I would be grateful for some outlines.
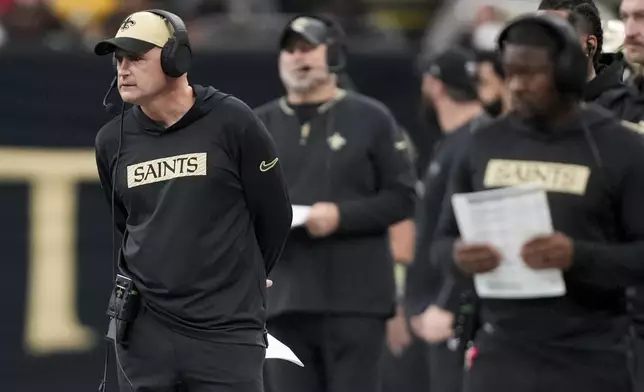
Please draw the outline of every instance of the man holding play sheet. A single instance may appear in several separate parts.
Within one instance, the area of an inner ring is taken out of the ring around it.
[[[481,315],[483,326],[475,339],[478,352],[467,377],[465,391],[470,392],[541,392],[597,391],[626,392],[631,390],[627,361],[627,333],[629,324],[625,302],[625,287],[644,280],[644,179],[644,145],[640,135],[623,127],[609,113],[598,107],[581,105],[586,76],[586,58],[574,30],[565,19],[555,15],[525,15],[510,23],[500,35],[499,43],[514,111],[476,132],[452,173],[450,194],[461,194],[535,183],[546,191],[553,231],[530,237],[515,254],[485,243],[469,243],[463,240],[451,205],[446,204],[441,216],[432,250],[432,257],[455,266],[449,270],[457,282],[491,271],[515,258],[533,270],[561,270],[566,293],[501,298],[481,295]]]

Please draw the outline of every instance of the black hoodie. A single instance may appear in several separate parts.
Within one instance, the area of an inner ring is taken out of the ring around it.
[[[644,285],[641,284],[628,290],[629,293],[630,305],[634,322],[634,327],[638,336],[644,340]],[[634,100],[634,105],[636,105],[644,110],[644,77],[639,75],[631,78],[631,86],[634,90],[636,96]],[[644,118],[643,118],[638,121],[632,121],[632,124],[625,124],[637,131],[644,134],[644,123],[641,122]]]
[[[617,117],[623,120],[623,124],[640,133],[644,133],[644,92],[644,86],[642,78],[634,78],[633,83],[626,86],[621,82],[625,66],[622,54],[603,54],[597,77],[588,83],[585,100],[592,101],[614,112]],[[641,285],[635,288],[629,289],[630,302],[635,328],[639,336],[644,336],[644,286]]]
[[[623,83],[623,77],[625,66],[622,54],[618,54],[604,53],[599,64],[596,68],[596,77],[587,83],[583,98],[587,102],[593,102],[609,110],[618,118],[627,122],[637,124],[644,119],[644,106],[638,98],[635,90],[631,87]]]
[[[424,185],[424,193],[418,204],[415,212],[416,234],[414,261],[407,268],[405,287],[405,297],[406,311],[408,315],[417,315],[421,313],[430,305],[441,298],[440,292],[443,281],[442,271],[437,267],[442,266],[440,262],[430,259],[430,248],[447,189],[451,168],[471,136],[478,128],[483,126],[493,119],[486,114],[481,114],[457,129],[445,135],[438,143],[431,162],[425,174]],[[446,309],[456,313],[459,309]],[[461,290],[455,290],[456,295],[460,295]]]
[[[279,257],[289,231],[292,213],[284,179],[272,139],[261,122],[242,101],[209,87],[192,86],[196,99],[192,108],[175,124],[167,128],[146,116],[138,105],[124,113],[122,143],[119,154],[120,116],[105,125],[96,136],[96,158],[101,183],[107,197],[111,202],[113,173],[118,158],[115,197],[115,226],[123,237],[119,258],[119,270],[133,279],[147,308],[163,322],[175,329],[190,335],[221,342],[264,345],[265,303],[265,278]]]
[[[573,238],[574,258],[572,267],[564,273],[567,289],[566,296],[546,299],[503,300],[483,298],[481,312],[484,327],[477,344],[482,349],[494,343],[507,342],[516,347],[523,347],[531,352],[561,348],[607,352],[623,350],[628,327],[625,302],[625,288],[644,279],[644,209],[640,207],[644,196],[644,142],[640,135],[620,125],[616,119],[601,108],[589,104],[575,119],[553,131],[539,131],[511,115],[500,119],[475,133],[463,159],[453,172],[450,193],[463,193],[537,181],[545,186],[555,230]],[[465,279],[453,265],[452,245],[460,233],[450,204],[442,212],[431,257],[451,263],[454,279]]]
[[[361,94],[340,89],[333,99],[316,107],[291,107],[284,96],[255,109],[275,140],[293,204],[309,206],[319,202],[336,203],[339,213],[339,223],[336,231],[327,237],[319,238],[311,236],[304,225],[292,228],[281,259],[273,274],[276,284],[270,289],[268,297],[269,318],[295,312],[322,314],[367,315],[371,317],[386,317],[392,315],[395,308],[395,285],[388,233],[389,227],[413,214],[415,194],[413,173],[405,140],[393,116],[383,104]],[[311,114],[303,124],[297,115]]]

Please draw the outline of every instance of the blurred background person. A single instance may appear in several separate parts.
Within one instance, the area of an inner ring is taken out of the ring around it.
[[[415,235],[415,222],[411,219],[407,219],[392,226],[389,231],[393,259],[395,263],[395,275],[398,303],[396,309],[396,315],[387,321],[387,334],[380,365],[380,392],[427,392],[429,388],[428,368],[426,344],[412,333],[404,304],[405,282],[408,267],[413,260]],[[414,146],[410,138],[406,137],[408,144],[407,150],[410,159],[414,165],[418,157]]]
[[[464,344],[448,341],[452,338],[462,338],[463,342],[470,340],[462,336],[454,337],[455,322],[460,313],[460,307],[452,308],[443,303],[441,291],[447,274],[439,267],[443,264],[428,257],[435,229],[444,201],[451,167],[460,155],[461,151],[477,128],[492,120],[485,111],[477,92],[477,65],[474,53],[462,48],[453,48],[426,60],[422,68],[422,92],[436,112],[444,137],[438,144],[432,161],[426,173],[423,185],[423,196],[416,209],[417,234],[414,261],[408,270],[405,295],[414,334],[429,343],[428,349],[430,390],[445,391],[460,391],[463,372]],[[461,296],[469,287],[452,288],[450,295]]]
[[[593,0],[543,0],[539,6],[539,10],[558,14],[568,19],[578,32],[581,44],[589,60],[588,81],[583,97],[584,101],[597,103],[612,112],[620,119],[637,124],[644,116],[644,108],[637,102],[637,98],[633,91],[623,82],[626,65],[621,52],[605,53],[603,49],[604,33],[598,8]]]
[[[640,0],[622,0],[620,7],[620,15],[621,19],[624,24],[624,40],[623,45],[625,57],[630,63],[638,65],[644,65],[644,21],[640,21],[638,15],[644,12],[644,1]]]
[[[620,13],[621,19],[624,25],[624,32],[623,51],[627,60],[634,69],[634,73],[629,81],[630,85],[634,87],[638,105],[644,105],[644,23],[639,16],[644,10],[644,1],[640,0],[622,0],[621,4]],[[642,309],[644,309],[644,301],[642,301]]]
[[[551,9],[568,18],[580,34],[580,39],[588,57],[592,59],[592,67],[589,67],[589,78],[584,97],[584,101],[597,103],[614,113],[627,126],[640,133],[644,132],[642,124],[644,117],[644,100],[636,82],[628,86],[623,80],[626,67],[624,56],[619,50],[612,53],[603,53],[604,33],[598,11],[593,0],[543,0],[539,9]],[[633,363],[634,383],[636,390],[644,390],[644,344],[642,340],[644,319],[644,287],[632,287],[627,290],[630,311],[633,321]],[[637,41],[637,23],[633,17],[637,8],[636,2],[626,0],[621,5],[622,17],[630,30],[626,30],[625,42],[632,43]],[[637,51],[627,51],[628,60],[637,65]]]
[[[280,361],[266,363],[267,389],[276,391],[322,391],[335,392],[377,389],[379,382],[378,367],[386,330],[386,321],[395,313],[395,286],[388,231],[391,225],[411,217],[413,211],[415,178],[406,152],[407,144],[395,119],[381,103],[358,93],[338,88],[336,74],[346,66],[347,54],[343,45],[344,33],[337,22],[326,17],[298,16],[288,23],[279,40],[279,70],[287,95],[256,109],[275,141],[293,205],[310,206],[302,227],[293,227],[281,259],[272,276],[276,283],[268,294],[269,329],[274,336],[289,346],[307,366],[301,369]]]
[[[644,64],[644,21],[641,17],[644,13],[644,0],[622,0],[620,10],[621,18],[624,24],[625,33],[623,46],[626,59],[631,63],[638,72],[633,76],[630,83],[634,90],[636,105],[644,111],[644,76],[642,72]],[[633,342],[632,346],[633,352],[632,372],[633,376],[634,392],[644,392],[644,285],[639,285],[629,289],[628,294],[630,311],[632,316],[633,326],[632,330]],[[641,119],[631,127],[644,134],[644,126]]]
[[[510,109],[510,94],[504,83],[504,75],[500,57],[497,45],[497,38],[503,27],[503,23],[497,22],[484,24],[474,29],[470,42],[472,50],[475,53],[477,66],[477,88],[478,96],[486,111],[493,117],[497,117],[503,114],[507,114]]]
[[[503,96],[502,81],[498,76],[502,71],[498,63],[493,72],[488,65],[496,56],[496,38],[509,16],[505,7],[496,8],[485,1],[476,1],[456,11],[453,7],[456,2],[446,2],[430,22],[428,31],[420,47],[421,57],[419,61],[449,47],[450,43],[475,51],[479,65],[479,97],[490,112],[494,116],[508,110],[507,94],[505,94],[506,103],[502,105]],[[433,153],[432,147],[442,136],[436,115],[431,106],[422,100],[426,99],[421,95],[419,105],[419,124],[414,137],[417,143],[419,154],[419,158],[417,162],[417,170],[419,178],[423,178]],[[530,11],[529,4],[520,7],[520,11]],[[470,18],[468,14],[464,12],[472,9],[477,11]]]
[[[479,99],[483,105],[486,112],[493,117],[497,117],[508,113],[511,109],[511,105],[509,92],[505,84],[503,71],[498,53],[493,51],[489,52],[481,52],[476,52],[477,74],[477,91]]]
[[[398,392],[402,390],[410,392],[425,392],[429,389],[424,345],[411,334],[408,318],[405,313],[403,302],[405,289],[404,284],[407,266],[412,262],[413,256],[415,233],[415,225],[413,219],[406,219],[393,225],[389,229],[389,241],[394,267],[394,275],[398,302],[395,316],[387,320],[386,339],[380,361],[380,392]],[[418,152],[407,130],[401,127],[402,136],[405,140],[407,148],[404,150],[413,167],[418,163]],[[347,91],[356,91],[355,85],[345,70],[338,70],[337,74],[338,87]]]

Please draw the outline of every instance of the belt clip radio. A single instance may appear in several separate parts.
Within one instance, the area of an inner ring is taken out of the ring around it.
[[[137,316],[140,306],[141,298],[133,283],[132,279],[120,274],[117,274],[114,287],[106,313],[110,318],[108,331],[105,337],[106,339],[115,343],[124,344],[127,342],[128,334],[131,323]]]

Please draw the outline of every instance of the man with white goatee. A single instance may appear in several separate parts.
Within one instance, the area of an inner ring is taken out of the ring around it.
[[[280,262],[272,274],[275,284],[268,293],[268,331],[293,350],[306,366],[301,369],[282,360],[266,363],[267,391],[348,392],[377,390],[379,357],[385,337],[386,320],[394,314],[396,299],[392,259],[388,238],[389,227],[412,216],[415,196],[413,171],[406,152],[407,146],[401,131],[392,115],[382,103],[355,92],[338,88],[338,78],[347,62],[340,25],[326,18],[299,15],[288,23],[280,40],[279,70],[287,95],[264,105],[256,111],[275,141],[292,203],[297,208],[294,223]],[[302,213],[302,225],[298,225],[298,211]]]

